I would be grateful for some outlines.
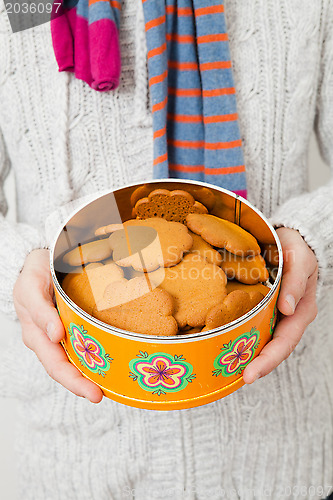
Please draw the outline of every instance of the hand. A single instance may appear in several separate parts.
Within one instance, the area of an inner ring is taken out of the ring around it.
[[[284,262],[280,295],[278,299],[277,306],[283,317],[277,324],[272,340],[266,345],[258,356],[244,369],[243,378],[245,383],[250,384],[259,378],[268,374],[291,354],[299,342],[306,328],[315,318],[317,314],[316,293],[318,270],[318,264],[315,255],[297,231],[289,228],[279,228],[277,232],[282,245]]]
[[[53,302],[54,295],[51,275],[49,267],[49,250],[34,250],[28,255],[23,269],[15,285],[13,294],[15,308],[22,327],[22,337],[24,344],[36,354],[49,376],[75,394],[86,398],[95,403],[101,402],[103,394],[97,385],[87,379],[69,362],[64,350],[59,343],[65,334],[64,328]]]

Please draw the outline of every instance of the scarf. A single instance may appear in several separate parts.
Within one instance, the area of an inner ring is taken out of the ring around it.
[[[62,5],[55,0],[51,16],[51,30],[53,47],[58,66],[60,71],[69,71],[74,73],[75,77],[84,81],[95,90],[104,92],[118,88],[121,66],[118,32],[121,4],[119,0],[63,0]]]
[[[156,179],[171,177],[202,181],[228,189],[246,198],[246,177],[238,119],[235,92],[225,20],[223,0],[142,0],[143,4],[148,54],[148,69],[153,118],[154,150],[154,175]],[[96,90],[109,90],[119,84],[120,61],[118,36],[120,1],[90,0],[79,0],[76,8],[66,9],[51,22],[54,49],[60,71],[70,70]],[[62,37],[65,32],[67,41]],[[53,25],[58,20],[58,26]]]

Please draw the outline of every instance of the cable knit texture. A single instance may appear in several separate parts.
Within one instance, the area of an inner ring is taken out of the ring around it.
[[[333,182],[313,192],[307,193],[307,152],[310,135],[314,125],[326,161],[333,168],[333,0],[225,0],[225,6],[248,183],[248,199],[276,224],[297,228],[315,252],[319,261],[321,288],[318,317],[308,329],[292,355],[268,376],[217,402],[195,409],[162,413],[129,408],[106,399],[97,406],[70,394],[48,377],[33,353],[24,347],[20,340],[19,327],[0,363],[0,392],[19,397],[21,411],[18,459],[21,498],[28,500],[114,500],[171,497],[179,499],[325,498],[332,488],[333,462],[333,357],[332,312],[327,288],[333,285]],[[67,213],[67,202],[128,183],[149,179],[152,175],[152,128],[147,80],[146,53],[141,0],[125,0],[123,4],[120,27],[122,70],[120,86],[114,93],[98,94],[73,76],[57,72],[48,24],[11,36],[3,4],[0,4],[0,234],[0,309],[13,317],[12,289],[26,256],[32,249],[47,246],[49,237]],[[5,220],[6,206],[2,186],[10,168],[14,170],[17,193],[17,224],[10,224]],[[44,231],[45,219],[54,212],[48,225],[48,238]]]

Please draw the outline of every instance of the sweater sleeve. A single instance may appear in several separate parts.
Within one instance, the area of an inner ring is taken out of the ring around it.
[[[7,209],[7,202],[4,191],[4,182],[10,170],[10,160],[8,156],[4,139],[0,129],[0,312],[4,313],[15,320],[16,316],[13,300],[13,291],[14,285],[23,267],[27,255],[33,250],[39,248],[46,248],[46,241],[44,235],[35,228],[27,224],[10,222],[6,219]]]
[[[318,88],[315,124],[315,129],[322,157],[331,169],[331,177],[329,182],[316,190],[291,199],[279,207],[272,216],[270,220],[273,225],[277,227],[285,226],[298,230],[304,239],[316,254],[319,267],[319,284],[333,286],[333,5],[327,23],[322,48],[322,54],[320,74],[320,80]]]

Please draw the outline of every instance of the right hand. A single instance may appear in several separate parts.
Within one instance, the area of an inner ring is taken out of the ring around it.
[[[63,338],[65,334],[64,328],[53,302],[54,294],[52,280],[49,265],[49,250],[33,250],[27,257],[22,271],[15,284],[13,293],[15,309],[22,328],[22,337],[24,344],[36,354],[49,376],[76,395],[86,398],[94,403],[101,402],[103,395],[101,389],[95,384],[87,379],[69,362],[64,350],[59,343]]]

